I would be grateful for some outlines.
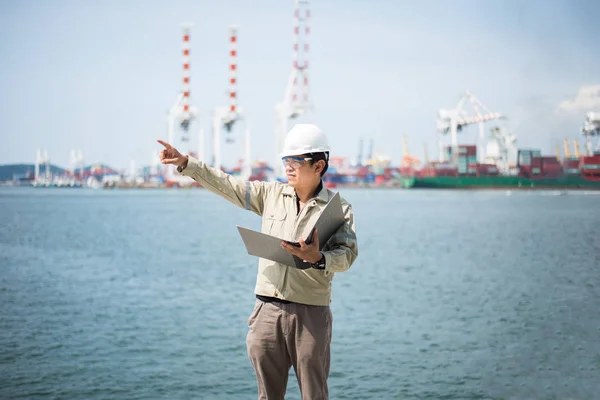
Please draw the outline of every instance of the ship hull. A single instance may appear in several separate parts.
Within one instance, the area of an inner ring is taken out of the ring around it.
[[[407,188],[461,189],[517,189],[532,190],[539,189],[543,190],[552,189],[565,189],[574,190],[578,189],[589,190],[600,190],[600,181],[593,180],[589,180],[579,176],[564,176],[553,178],[544,178],[532,179],[516,176],[489,176],[485,177],[469,176],[440,176],[436,177],[405,177],[401,178],[401,185]]]

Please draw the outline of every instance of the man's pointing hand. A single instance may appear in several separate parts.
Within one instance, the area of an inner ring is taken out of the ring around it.
[[[157,142],[164,146],[164,149],[160,151],[160,159],[163,164],[170,164],[183,167],[187,166],[188,158],[180,153],[179,151],[168,143],[163,141],[159,139]]]

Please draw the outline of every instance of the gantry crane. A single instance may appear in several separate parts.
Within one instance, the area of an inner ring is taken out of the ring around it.
[[[483,124],[488,121],[498,120],[505,117],[497,112],[492,112],[467,90],[461,97],[457,105],[454,109],[440,109],[438,112],[437,125],[437,129],[440,134],[438,141],[440,148],[440,161],[444,161],[444,144],[441,135],[450,134],[453,151],[452,152],[455,158],[457,154],[456,149],[458,145],[457,140],[457,133],[461,131],[464,127],[473,124],[479,124],[480,129],[478,151],[478,156],[479,160],[485,159],[485,154],[483,150],[485,146],[485,140],[483,128]],[[476,115],[470,115],[464,108],[467,100],[472,106]]]
[[[586,154],[589,156],[593,155],[596,153],[600,153],[600,112],[588,112],[586,115],[586,119],[583,126],[581,130],[583,135],[586,139]],[[592,141],[594,137],[598,137],[599,138],[594,149]]]
[[[310,17],[310,12],[308,8],[309,2],[306,0],[294,0],[294,22],[293,33],[294,37],[293,50],[293,62],[292,71],[289,77],[282,101],[276,104],[275,109],[275,130],[277,158],[282,150],[284,138],[287,133],[289,120],[293,120],[305,114],[313,108],[309,99],[308,57],[309,45],[308,38],[310,30],[309,31],[308,21]],[[282,164],[277,159],[275,172],[277,178],[283,179],[284,173]]]
[[[227,133],[225,143],[230,144],[235,142],[232,132],[233,128],[237,121],[243,121],[245,125],[245,147],[244,166],[242,174],[246,179],[250,177],[251,173],[250,136],[250,131],[243,110],[238,104],[238,94],[237,90],[238,78],[238,64],[237,60],[238,52],[238,27],[232,24],[229,28],[229,40],[230,46],[229,53],[230,57],[229,70],[229,88],[227,95],[230,103],[226,106],[219,106],[214,109],[212,115],[212,121],[214,168],[221,169],[221,144],[222,140],[221,133],[223,127]]]

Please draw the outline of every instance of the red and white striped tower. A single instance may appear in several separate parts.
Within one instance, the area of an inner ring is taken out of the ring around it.
[[[238,28],[234,25],[229,25],[229,54],[230,58],[228,66],[229,74],[229,86],[226,92],[228,104],[222,106],[216,107],[213,113],[213,148],[214,162],[213,167],[217,169],[221,168],[221,131],[224,126],[227,133],[231,133],[234,124],[239,120],[243,120],[243,111],[238,102],[238,93],[237,89],[238,77],[238,64],[237,60],[238,54]],[[225,139],[226,143],[234,143],[235,141],[232,136],[228,135]]]
[[[190,104],[190,73],[191,69],[190,62],[190,53],[191,31],[193,25],[190,23],[182,23],[180,26],[182,30],[181,54],[182,56],[182,88],[175,101],[169,109],[167,119],[167,141],[176,147],[183,149],[181,142],[189,142],[190,138],[188,132],[192,122],[199,116],[198,109]],[[166,182],[183,186],[189,184],[189,180],[179,180],[180,175],[174,175],[174,168],[167,166],[165,173]],[[178,125],[181,129],[181,137],[177,129]]]
[[[190,88],[190,42],[191,24],[182,24],[183,32],[183,40],[182,44],[183,56],[183,77],[182,96],[181,105],[182,109],[181,120],[181,125],[183,129],[187,131],[191,119],[189,106]]]
[[[232,120],[236,119],[238,110],[237,109],[237,68],[238,70],[237,61],[237,26],[229,26],[230,38],[230,50],[229,83],[229,109],[230,117]]]
[[[310,29],[308,23],[310,16],[310,11],[308,7],[308,1],[304,0],[296,0],[294,6],[293,46],[293,66],[294,76],[291,102],[293,107],[307,108],[309,103],[309,86],[308,71],[309,63],[308,59],[309,47],[309,37]]]

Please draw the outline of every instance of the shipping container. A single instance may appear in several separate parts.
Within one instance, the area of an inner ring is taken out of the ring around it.
[[[518,150],[517,163],[518,167],[522,165],[526,166],[531,164],[532,160],[532,159],[541,157],[541,151],[539,150],[520,149]]]
[[[434,166],[435,170],[451,170],[456,168],[453,164],[449,163],[435,163]]]
[[[493,164],[477,164],[475,166],[478,175],[483,176],[497,175],[499,172],[497,167]]]
[[[557,173],[561,174],[563,171],[562,167],[548,167],[543,168],[542,171],[543,174],[552,173]]]
[[[564,166],[567,168],[579,168],[580,164],[580,160],[569,160],[564,163]]]
[[[560,161],[555,158],[557,157],[543,157],[542,160],[542,164],[544,168],[547,166],[561,166],[561,165]]]
[[[600,156],[585,156],[580,159],[582,164],[589,164],[596,165],[600,165]]]
[[[362,166],[358,168],[355,174],[357,174],[355,175],[361,179],[364,179],[371,173],[369,167],[367,166]]]
[[[522,176],[527,177],[531,176],[531,166],[527,165],[521,165],[519,168],[519,175]]]
[[[400,167],[399,170],[400,175],[405,176],[414,176],[416,171],[415,170],[412,166],[408,166],[406,167]]]
[[[582,157],[580,167],[582,176],[587,179],[600,180],[600,155],[596,155],[592,156],[586,156]]]
[[[415,171],[415,175],[419,177],[432,177],[436,176],[436,171],[433,167],[429,166],[427,167],[425,167],[418,171]]]
[[[475,145],[458,145],[457,148],[457,154],[459,157],[464,156],[476,156],[477,154],[477,146]],[[445,149],[446,154],[450,159],[453,154],[453,150],[452,146],[447,146]]]

